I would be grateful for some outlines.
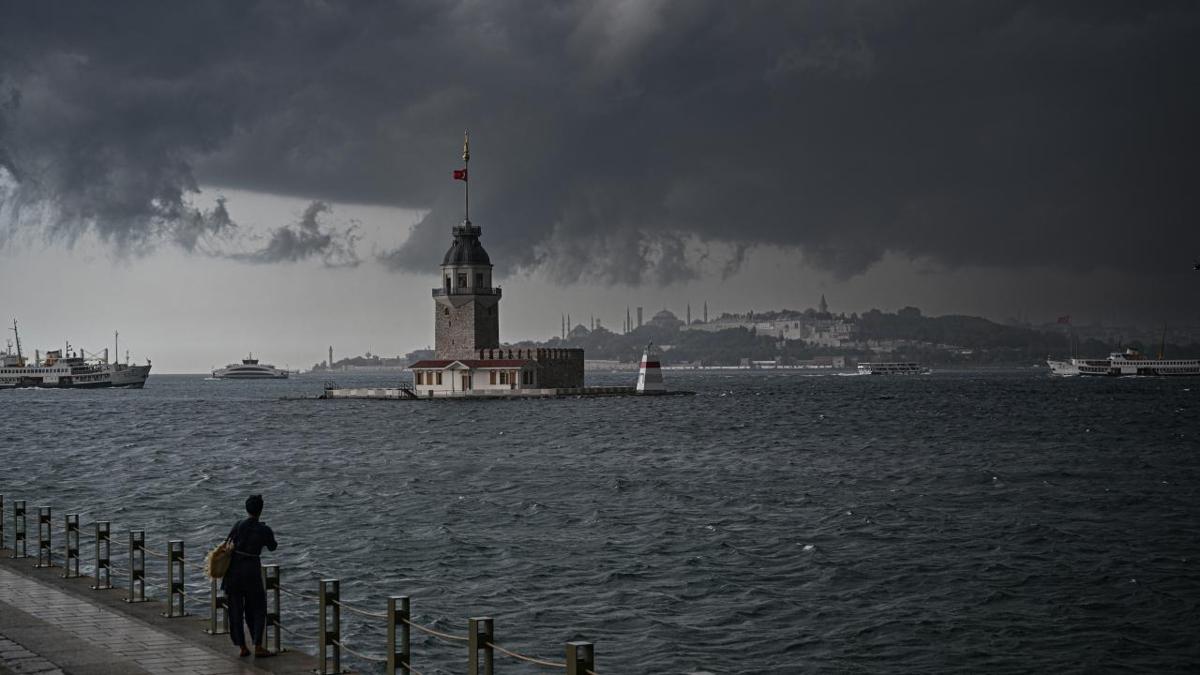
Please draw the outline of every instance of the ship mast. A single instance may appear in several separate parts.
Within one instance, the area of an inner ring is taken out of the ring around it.
[[[20,340],[19,338],[18,325],[16,320],[14,317],[12,331],[14,332],[18,361],[23,368],[24,362]]]

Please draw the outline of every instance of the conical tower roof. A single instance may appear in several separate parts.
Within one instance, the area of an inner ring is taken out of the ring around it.
[[[453,240],[443,259],[442,266],[462,266],[466,265],[491,266],[490,258],[479,239],[481,229],[467,221],[453,228]]]

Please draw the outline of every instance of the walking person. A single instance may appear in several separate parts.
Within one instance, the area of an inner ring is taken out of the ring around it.
[[[228,621],[230,636],[234,644],[240,648],[239,656],[244,657],[251,653],[246,644],[245,628],[249,629],[256,657],[267,657],[273,654],[263,647],[266,616],[266,595],[263,583],[260,556],[264,548],[274,552],[277,545],[272,529],[259,521],[264,505],[262,495],[252,495],[244,502],[248,517],[237,522],[233,527],[228,537],[234,546],[229,568],[222,581],[221,587],[228,599]]]

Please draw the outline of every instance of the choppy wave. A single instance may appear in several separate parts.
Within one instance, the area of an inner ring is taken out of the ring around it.
[[[926,378],[795,377],[749,373],[669,373],[672,385],[698,390],[696,397],[430,402],[281,401],[321,390],[315,377],[214,387],[201,376],[153,376],[145,390],[0,392],[0,494],[82,517],[113,520],[114,533],[143,526],[152,547],[178,536],[195,552],[225,536],[248,492],[266,495],[265,520],[277,530],[285,585],[312,593],[318,577],[340,577],[345,597],[379,611],[389,594],[410,594],[417,619],[462,634],[467,616],[492,615],[502,645],[527,653],[559,659],[565,640],[595,640],[600,670],[607,673],[712,672],[1187,671],[1200,662],[1200,516],[1197,394],[1177,380],[1056,380],[1026,372],[938,373]],[[457,648],[413,639],[421,672],[461,672]],[[384,628],[346,616],[346,640],[356,649],[381,654]],[[285,622],[307,634],[315,633],[315,611],[285,598]],[[363,375],[344,383],[387,384]],[[531,672],[505,661],[504,672]],[[188,572],[200,589],[198,565]]]

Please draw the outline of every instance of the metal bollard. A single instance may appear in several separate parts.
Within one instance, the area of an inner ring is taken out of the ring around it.
[[[125,601],[131,603],[145,602],[145,539],[144,530],[130,530],[129,535],[129,593]]]
[[[26,510],[26,502],[23,500],[14,500],[13,505],[13,534],[14,538],[11,558],[24,558],[28,557],[27,551]]]
[[[169,618],[187,616],[185,601],[186,594],[185,581],[185,549],[183,540],[168,540],[166,564],[167,568],[167,612],[163,615]]]
[[[322,579],[319,584],[319,626],[318,655],[320,666],[319,674],[324,675],[341,672],[341,662],[340,605],[336,604],[340,599],[340,582],[336,579]],[[330,648],[332,648],[333,669],[329,671],[329,664],[328,660]],[[332,622],[327,616],[332,608]]]
[[[595,671],[594,654],[594,643],[577,641],[566,643],[566,675],[585,675],[590,671]]]
[[[95,590],[113,589],[112,583],[110,557],[111,552],[110,521],[96,521],[95,526],[95,559],[94,584],[91,588]]]
[[[273,628],[273,651],[277,653],[282,652],[281,641],[281,624],[280,585],[281,581],[279,564],[263,565],[264,587],[268,594],[268,604],[266,618],[266,628]]]
[[[64,549],[65,557],[63,578],[69,578],[80,577],[79,545],[80,532],[79,514],[66,514],[64,518]]]
[[[411,659],[410,632],[409,622],[411,613],[409,596],[392,596],[388,598],[387,611],[388,618],[387,641],[387,675],[394,675],[398,672],[410,673]]]
[[[493,650],[489,643],[494,643],[493,619],[488,617],[468,618],[468,675],[493,675]],[[479,660],[480,651],[483,655],[483,667],[480,671]]]
[[[53,567],[51,544],[51,525],[52,512],[51,507],[47,506],[38,507],[38,517],[37,521],[38,533],[37,561],[34,566],[40,568],[46,568]]]
[[[225,634],[229,632],[228,613],[221,610],[228,610],[228,598],[223,595],[219,595],[220,591],[218,580],[212,578],[211,583],[210,610],[210,627],[204,631],[212,635],[221,634]]]

